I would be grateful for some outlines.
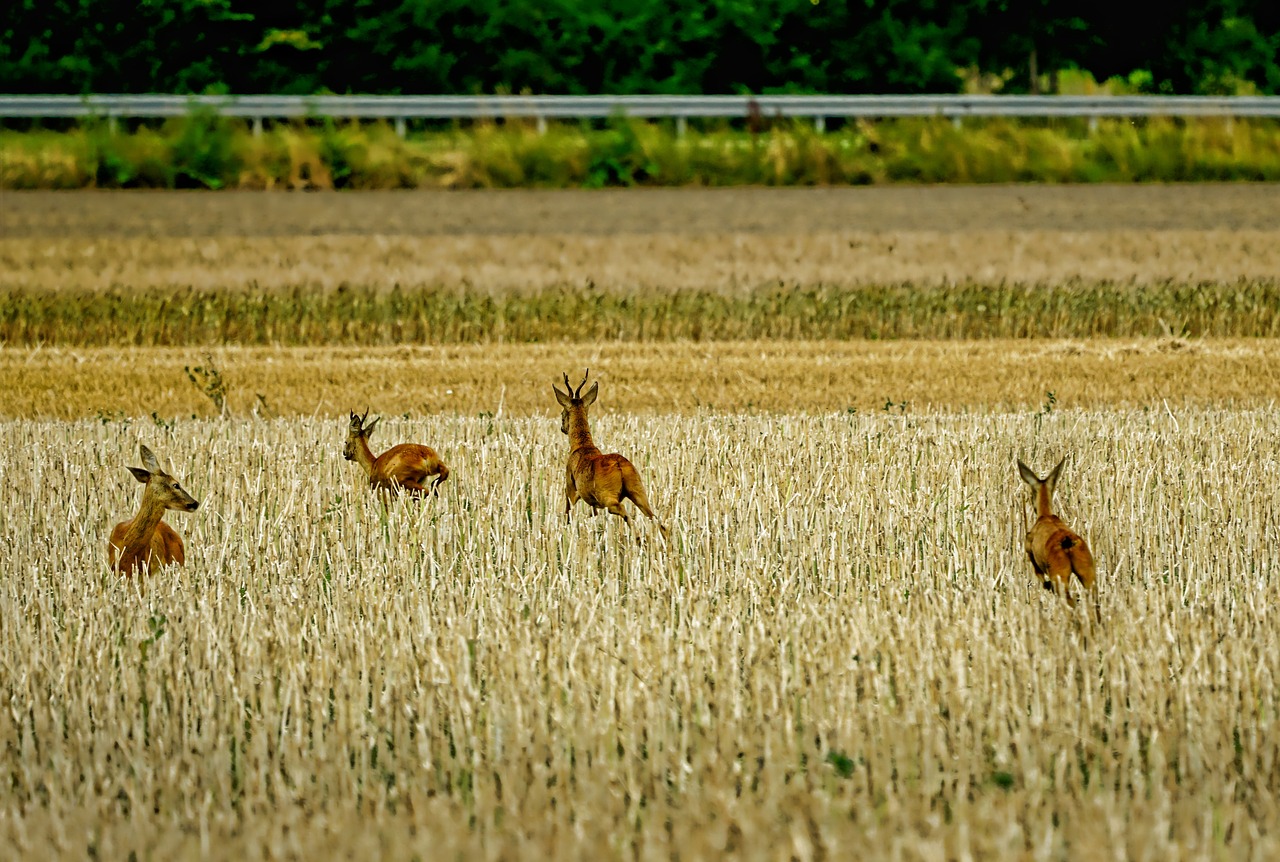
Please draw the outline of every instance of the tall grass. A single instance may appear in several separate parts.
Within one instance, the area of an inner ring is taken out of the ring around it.
[[[861,121],[821,134],[806,123],[778,120],[755,134],[715,123],[680,137],[669,124],[612,120],[605,126],[553,124],[543,134],[520,122],[419,131],[402,140],[384,124],[281,124],[254,138],[240,121],[200,115],[116,135],[95,124],[65,132],[37,130],[0,132],[0,189],[63,188],[498,188],[640,186],[828,185],[900,182],[925,183],[1257,181],[1280,179],[1279,128],[1273,120],[1189,119],[1104,120],[1091,127],[1082,121],[975,119],[958,126],[941,119]]]
[[[143,434],[116,424],[10,422],[1,426],[0,687],[0,846],[16,856],[283,858],[346,855],[560,858],[828,858],[855,850],[860,858],[1273,857],[1278,849],[1276,700],[1277,461],[1269,455],[1280,421],[1277,411],[1059,412],[1032,414],[628,417],[603,408],[592,419],[598,441],[634,459],[673,532],[673,543],[636,542],[614,518],[562,520],[564,439],[551,420],[482,417],[384,422],[383,438],[435,444],[456,470],[439,500],[380,508],[342,457],[340,421],[196,422]],[[1058,507],[1089,539],[1100,562],[1104,625],[1092,628],[1034,583],[1019,540],[1026,494],[1012,467],[1015,454],[1041,468],[1069,453]],[[168,516],[187,539],[188,567],[153,576],[140,591],[107,575],[103,543],[112,522],[130,515],[139,491],[127,472],[143,439],[204,504],[196,514]]]

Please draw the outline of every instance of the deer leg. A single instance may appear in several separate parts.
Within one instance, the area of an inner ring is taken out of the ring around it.
[[[613,504],[607,507],[607,511],[622,518],[629,529],[633,529],[637,543],[642,544],[643,540],[641,534],[635,530],[635,526],[632,522],[620,499]]]
[[[566,523],[570,523],[570,512],[572,505],[576,502],[579,497],[571,477],[570,476],[566,489],[566,498],[565,513]]]
[[[639,510],[656,523],[665,541],[669,538],[669,530],[657,517],[648,503],[647,496],[643,491],[630,490],[628,494]]]
[[[1082,589],[1093,609],[1095,621],[1101,623],[1101,617],[1096,578],[1091,570],[1084,573],[1078,572],[1076,573],[1081,583]]]
[[[1070,608],[1074,609],[1076,604],[1076,599],[1071,595],[1070,588],[1070,571],[1064,576],[1054,575],[1053,578],[1055,585],[1055,592],[1060,592]]]

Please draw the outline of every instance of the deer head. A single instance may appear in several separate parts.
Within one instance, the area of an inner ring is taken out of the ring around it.
[[[585,422],[586,416],[586,408],[594,402],[598,395],[598,380],[583,396],[581,392],[582,388],[586,384],[589,373],[588,368],[582,381],[576,389],[572,388],[566,372],[564,377],[566,392],[562,392],[553,383],[553,389],[558,402],[562,408],[562,419],[561,429],[564,434],[569,434],[571,412],[578,411]]]
[[[364,422],[368,414],[368,409],[364,414],[358,415],[353,412],[350,413],[350,422],[348,434],[342,456],[347,460],[357,460],[357,454],[360,441],[368,440],[381,417],[377,417],[365,427]]]
[[[146,494],[151,496],[162,508],[183,511],[195,511],[200,503],[183,489],[175,478],[163,469],[155,456],[147,446],[139,444],[140,454],[144,467],[127,467],[138,481],[146,485]]]
[[[1051,510],[1051,499],[1065,461],[1065,455],[1045,478],[1040,478],[1022,461],[1018,459],[1017,464],[1021,479],[1031,487],[1039,518],[1049,514]]]

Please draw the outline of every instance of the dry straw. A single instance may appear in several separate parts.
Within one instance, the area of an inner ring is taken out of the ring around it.
[[[629,453],[672,525],[672,543],[636,545],[616,518],[562,520],[565,441],[549,418],[386,419],[386,436],[435,444],[455,473],[437,499],[382,508],[341,454],[342,421],[184,421],[169,432],[137,425],[16,421],[0,426],[0,621],[0,846],[16,857],[270,858],[353,857],[582,858],[1275,858],[1280,815],[1269,788],[1278,786],[1276,578],[1280,471],[1274,455],[1280,412],[1200,409],[969,415],[896,413],[623,417],[606,403],[592,421],[600,445]],[[1017,454],[1039,469],[1070,456],[1057,507],[1092,543],[1102,575],[1103,626],[1070,614],[1032,579],[1019,536],[1027,497],[1013,466]],[[137,485],[123,469],[143,439],[205,504],[181,523],[189,565],[149,579],[143,592],[107,574],[105,532],[137,504]]]

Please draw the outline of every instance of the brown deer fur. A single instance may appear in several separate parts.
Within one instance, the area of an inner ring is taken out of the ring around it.
[[[396,493],[402,488],[408,490],[411,495],[417,497],[428,492],[437,493],[438,486],[448,478],[450,471],[433,448],[418,444],[402,444],[394,446],[375,457],[367,442],[381,417],[364,426],[367,411],[362,416],[351,412],[348,435],[343,453],[345,459],[357,462],[367,475],[371,488]],[[428,488],[426,483],[433,477],[434,481]]]
[[[140,445],[140,455],[145,468],[129,467],[130,471],[145,487],[138,513],[133,519],[117,524],[112,531],[109,542],[108,553],[111,568],[129,578],[135,573],[144,574],[157,565],[185,564],[184,543],[177,532],[162,520],[166,510],[195,511],[200,503],[184,490],[173,476],[163,470],[153,453],[144,445]]]
[[[649,518],[655,520],[665,540],[669,534],[668,528],[659,521],[650,506],[638,472],[626,458],[619,454],[603,454],[594,444],[588,424],[587,409],[598,397],[598,381],[582,396],[581,391],[587,380],[587,374],[575,391],[565,373],[566,392],[562,392],[553,384],[556,399],[562,408],[561,431],[569,437],[570,450],[566,470],[566,521],[569,522],[571,507],[580,498],[595,510],[603,509],[620,517],[630,526],[631,521],[621,502],[628,498]]]
[[[1070,580],[1073,573],[1089,593],[1095,616],[1100,620],[1100,611],[1097,600],[1096,573],[1093,558],[1085,540],[1051,512],[1051,501],[1065,458],[1055,466],[1046,478],[1041,479],[1029,467],[1019,460],[1017,464],[1020,476],[1032,489],[1037,519],[1028,532],[1025,541],[1026,551],[1035,571],[1041,578],[1046,588],[1062,594],[1070,606],[1075,607],[1075,600],[1070,593]]]

